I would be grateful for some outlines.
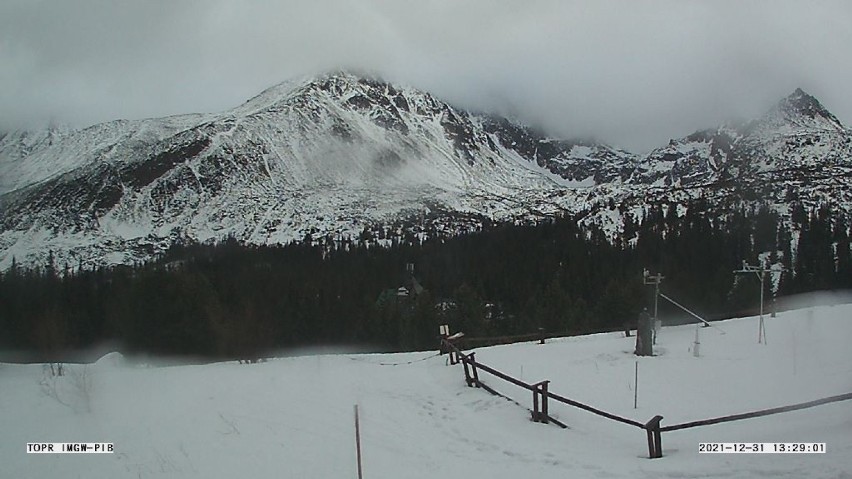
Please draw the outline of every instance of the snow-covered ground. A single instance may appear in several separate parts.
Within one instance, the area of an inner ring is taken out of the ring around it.
[[[553,402],[550,413],[570,427],[566,429],[530,422],[531,393],[481,373],[481,379],[523,406],[464,385],[461,366],[449,366],[433,352],[377,355],[328,354],[275,359],[255,365],[227,364],[144,367],[111,354],[91,365],[68,365],[68,375],[54,379],[44,373],[43,365],[0,364],[0,478],[145,478],[168,477],[219,478],[356,478],[353,405],[360,405],[364,478],[485,478],[726,477],[849,478],[852,473],[852,400],[801,411],[662,434],[664,458],[649,460],[644,431]],[[551,391],[644,423],[656,414],[664,416],[663,425],[773,407],[852,392],[852,305],[795,310],[766,319],[768,345],[757,344],[758,322],[756,317],[715,323],[717,328],[700,328],[700,358],[692,355],[696,326],[664,327],[659,336],[656,357],[638,359],[638,407],[634,409],[634,340],[615,333],[552,340],[545,345],[528,343],[477,349],[477,360],[528,382],[549,379]],[[698,442],[825,442],[826,454],[698,454]],[[111,455],[25,454],[27,442],[114,442],[116,451]]]

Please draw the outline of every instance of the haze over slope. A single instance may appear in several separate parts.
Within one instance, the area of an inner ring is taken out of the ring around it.
[[[847,212],[852,201],[847,183],[852,163],[852,135],[818,100],[798,89],[763,117],[750,122],[701,131],[640,156],[589,140],[553,139],[504,118],[460,110],[420,90],[346,72],[291,80],[269,89],[237,108],[218,114],[106,123],[78,131],[53,130],[5,134],[0,140],[0,209],[3,213],[0,237],[0,267],[8,268],[13,258],[21,264],[44,264],[50,251],[60,265],[131,263],[148,259],[177,241],[215,241],[230,237],[249,244],[275,244],[301,240],[307,236],[357,237],[364,229],[406,230],[415,235],[429,226],[453,233],[477,228],[485,220],[530,219],[576,213],[585,226],[603,228],[611,238],[621,233],[626,215],[640,216],[648,199],[688,206],[698,198],[708,200],[718,210],[768,201],[784,214],[794,200],[813,206],[830,200]]]

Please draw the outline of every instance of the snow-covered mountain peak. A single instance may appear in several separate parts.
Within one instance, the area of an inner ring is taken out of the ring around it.
[[[563,190],[593,175],[595,169],[579,161],[575,181],[560,174],[545,160],[562,157],[570,145],[543,141],[520,125],[491,123],[485,118],[450,105],[423,91],[348,72],[332,73],[300,78],[271,87],[237,108],[174,125],[167,119],[128,123],[112,122],[71,133],[59,147],[47,148],[41,140],[31,149],[0,149],[0,176],[11,180],[0,193],[0,269],[16,258],[21,263],[42,263],[45,250],[70,264],[138,261],[179,238],[195,241],[214,241],[228,236],[251,244],[275,244],[295,241],[313,233],[355,236],[367,228],[443,212],[440,226],[455,230],[480,217],[503,220],[564,210],[573,198],[573,192]],[[531,139],[532,149],[522,148],[521,137]]]
[[[804,116],[815,120],[820,119],[824,120],[833,125],[842,128],[840,121],[831,113],[814,97],[804,92],[801,88],[797,88],[792,94],[780,101],[780,108],[791,116],[798,115]]]
[[[838,119],[830,112],[814,97],[798,87],[793,93],[783,99],[753,126],[763,135],[774,132],[783,134],[804,132],[825,131],[843,131],[844,127]]]
[[[363,109],[376,105],[387,108],[394,107],[409,110],[409,99],[416,99],[418,103],[424,103],[435,106],[441,103],[429,94],[412,88],[391,84],[375,74],[356,72],[349,70],[337,70],[326,73],[289,80],[271,87],[249,100],[243,105],[233,111],[239,114],[250,114],[264,112],[274,112],[289,106],[297,108],[325,100],[337,103],[347,109],[351,107]]]
[[[384,81],[377,76],[350,71],[336,71],[285,81],[266,90],[236,108],[221,113],[131,121],[114,121],[75,131],[48,130],[0,135],[0,271],[15,258],[21,264],[43,264],[48,252],[69,265],[143,262],[176,241],[214,241],[229,237],[250,244],[278,244],[318,235],[357,236],[367,229],[434,220],[440,231],[464,231],[484,219],[502,221],[564,213],[583,215],[587,224],[611,221],[612,233],[619,228],[612,205],[641,204],[650,190],[679,202],[706,192],[724,198],[741,196],[736,177],[774,186],[759,194],[785,202],[790,183],[821,180],[808,173],[839,167],[829,178],[844,178],[852,145],[849,132],[815,99],[799,89],[760,120],[700,131],[640,156],[592,140],[558,139],[506,118],[459,109],[424,91]]]

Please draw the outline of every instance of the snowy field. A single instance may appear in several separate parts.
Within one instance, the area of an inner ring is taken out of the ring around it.
[[[0,478],[356,478],[353,405],[360,407],[364,478],[708,478],[852,478],[852,400],[801,411],[666,433],[662,437],[664,457],[650,461],[644,431],[553,402],[550,414],[570,426],[566,429],[530,422],[531,393],[481,373],[480,379],[523,406],[464,385],[462,366],[449,366],[433,352],[381,355],[321,355],[274,359],[257,365],[223,364],[157,367],[134,364],[113,353],[90,365],[70,365],[66,377],[51,378],[42,365],[0,364]],[[478,349],[477,360],[528,382],[550,379],[553,392],[644,423],[659,413],[664,425],[791,404],[852,391],[852,305],[800,309],[766,319],[767,345],[757,344],[758,320],[750,318],[714,323],[718,328],[700,328],[700,358],[692,356],[696,326],[664,327],[659,336],[656,357],[638,359],[638,405],[634,410],[634,339],[613,333]],[[828,446],[826,454],[698,454],[698,442],[823,442]],[[26,454],[27,442],[114,442],[114,454]]]

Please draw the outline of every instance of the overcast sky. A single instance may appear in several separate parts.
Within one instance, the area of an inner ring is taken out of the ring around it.
[[[799,86],[815,96],[847,126],[852,126],[852,1],[656,1],[342,0],[270,1],[260,0],[1,0],[0,5],[0,128],[9,129],[55,122],[83,126],[119,118],[131,119],[194,112],[214,112],[234,107],[268,87],[289,78],[342,67],[374,71],[385,78],[424,89],[459,106],[508,114],[560,136],[594,136],[638,152],[733,117],[756,117]]]

